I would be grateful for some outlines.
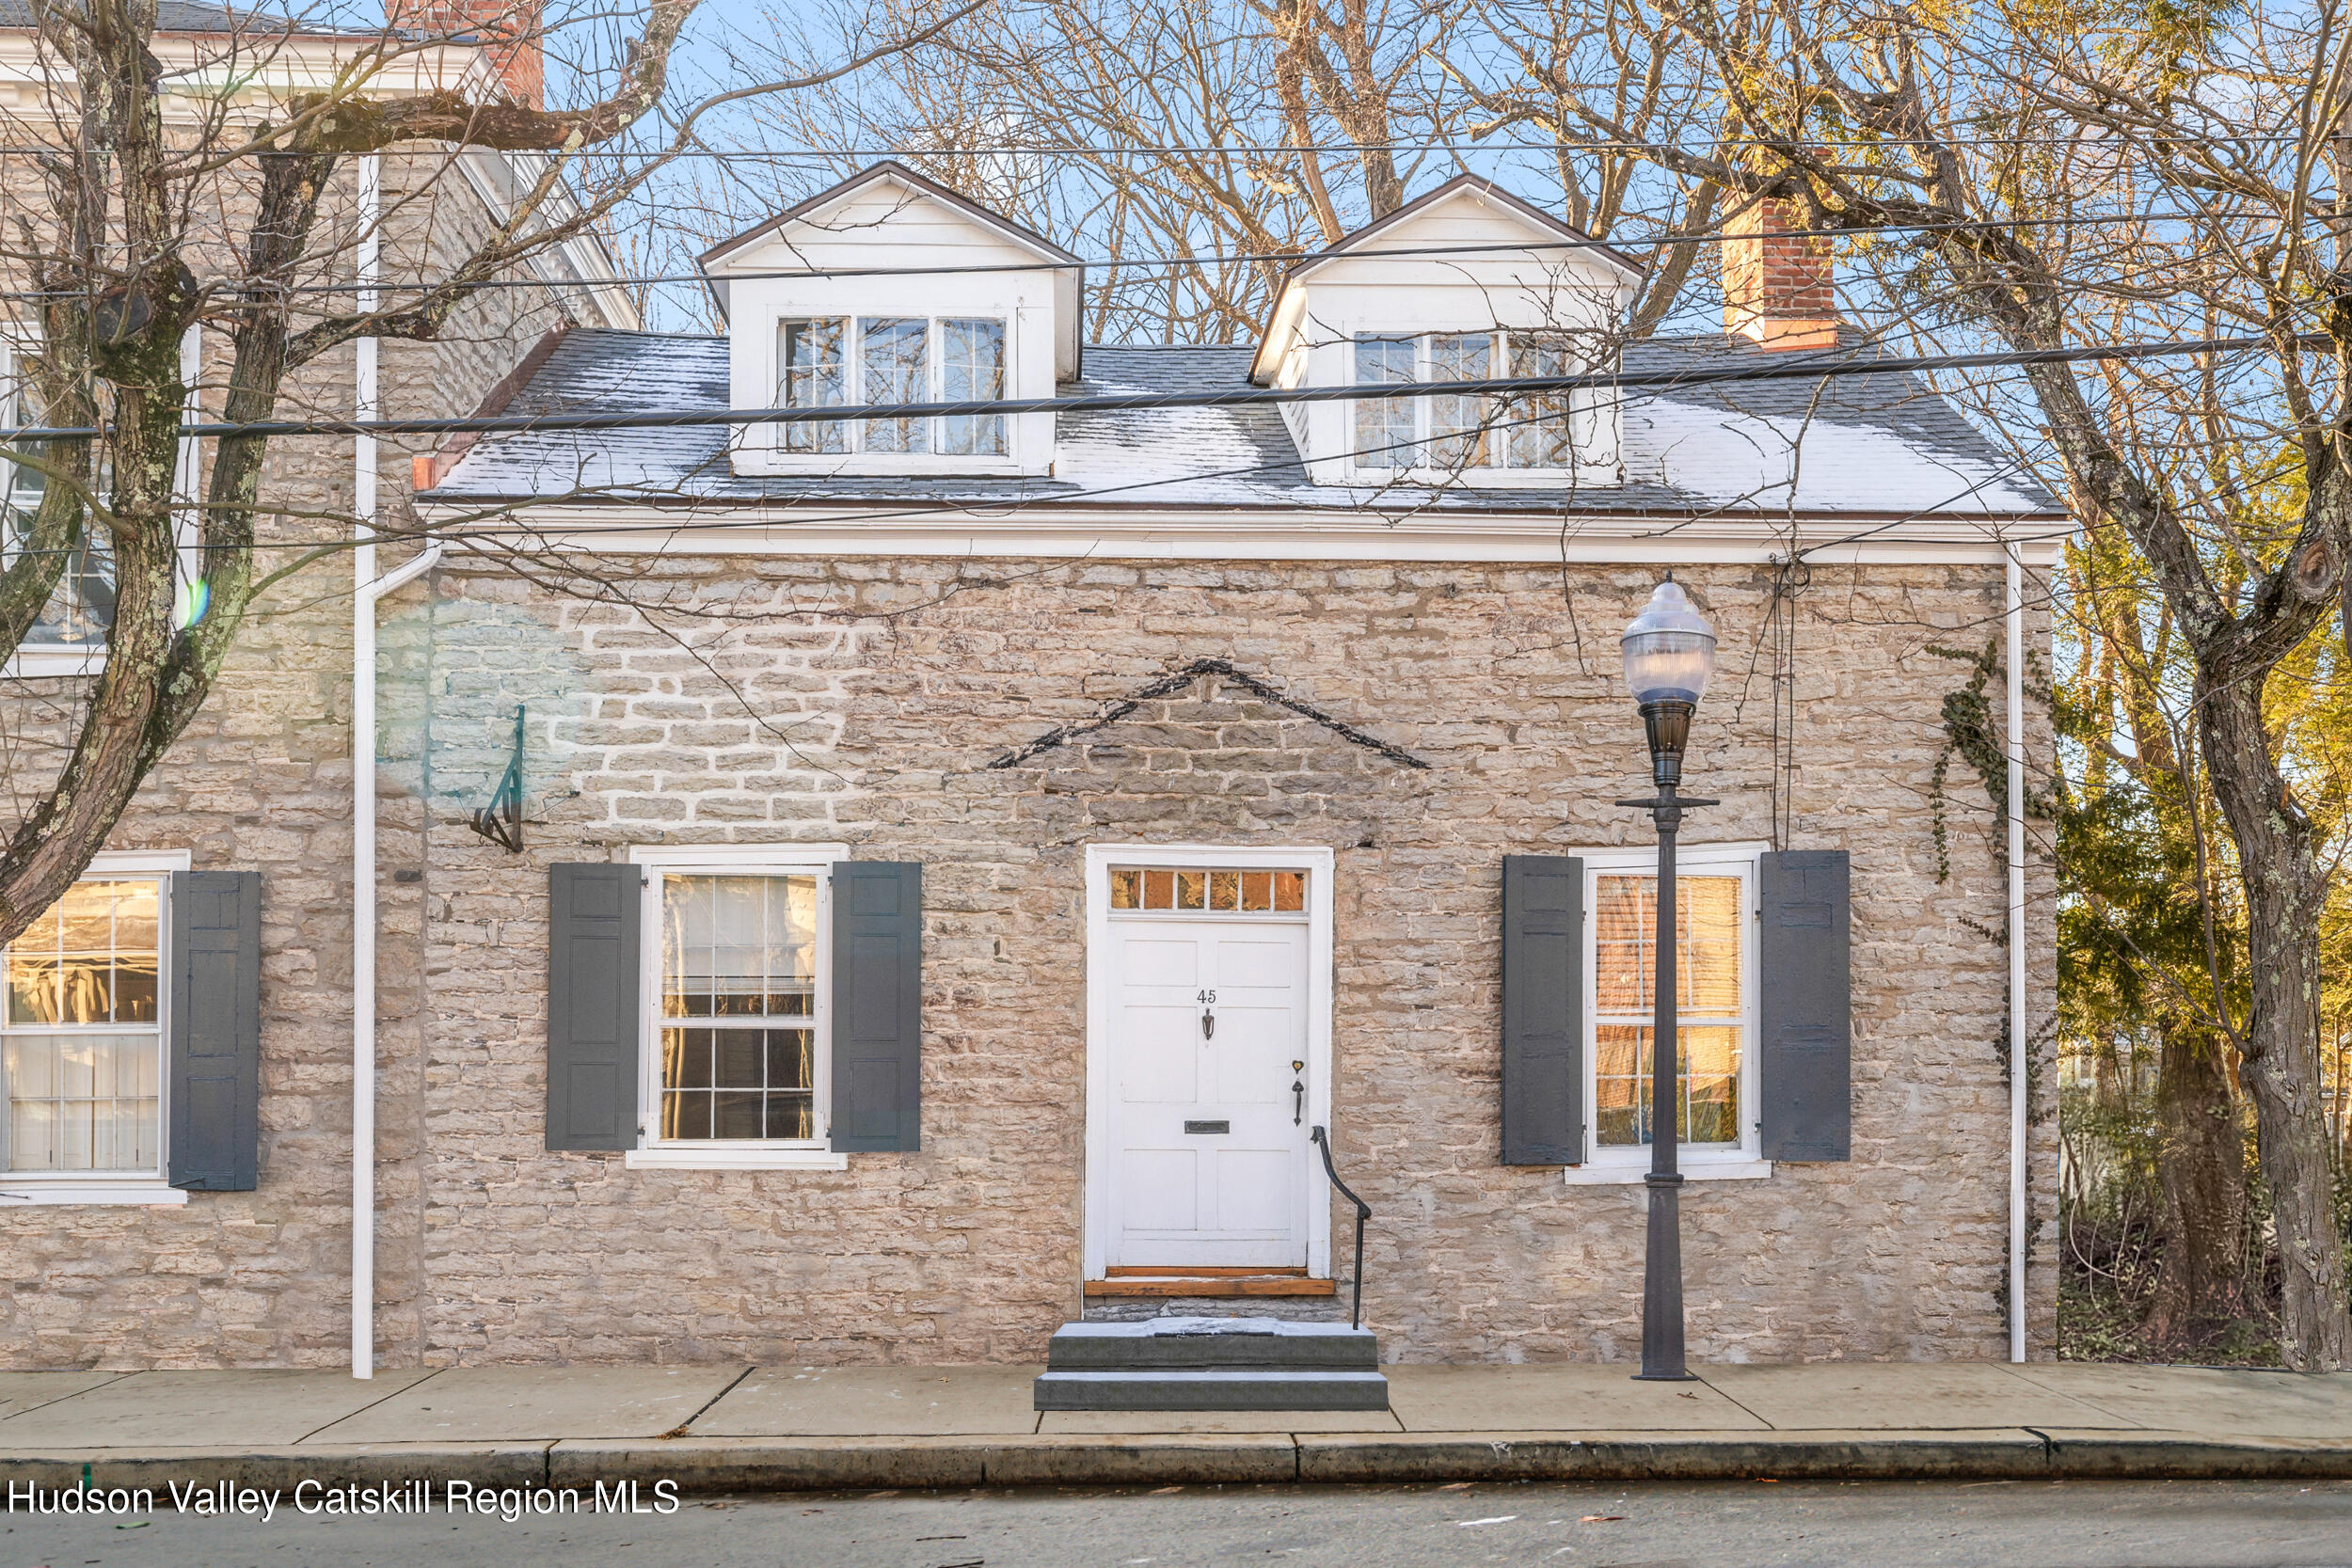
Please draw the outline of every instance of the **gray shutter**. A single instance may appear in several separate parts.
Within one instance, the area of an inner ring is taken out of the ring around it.
[[[921,943],[921,865],[916,863],[843,862],[833,872],[833,943],[831,1148],[837,1151],[914,1150],[919,1148]]]
[[[1565,1165],[1582,1163],[1585,1129],[1581,1053],[1583,861],[1576,857],[1506,856],[1503,862],[1502,1135],[1502,1164]]]
[[[170,900],[167,1091],[169,1102],[168,1184],[196,1191],[252,1191],[258,1187],[260,1068],[260,874],[249,872],[181,872],[169,877]]]
[[[601,863],[564,863],[550,864],[546,1146],[549,1150],[624,1150],[638,1147],[638,1113],[642,892],[645,875],[634,865]]]
[[[1845,1161],[1851,1159],[1851,965],[1849,855],[1841,849],[1765,853],[1758,859],[1762,1154],[1768,1159],[1804,1162]]]

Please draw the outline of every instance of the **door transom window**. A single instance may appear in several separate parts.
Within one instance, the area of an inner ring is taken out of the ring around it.
[[[1229,869],[1201,867],[1113,867],[1110,872],[1110,909],[1116,912],[1251,914],[1303,917],[1305,913],[1308,872],[1301,870]]]

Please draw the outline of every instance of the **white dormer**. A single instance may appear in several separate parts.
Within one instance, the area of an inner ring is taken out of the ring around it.
[[[1269,326],[1251,366],[1252,383],[1280,388],[1481,379],[1516,374],[1576,374],[1613,364],[1619,332],[1641,273],[1631,261],[1483,179],[1463,175],[1291,269],[1278,292]],[[1340,485],[1440,483],[1484,486],[1613,485],[1621,482],[1618,400],[1601,391],[1524,400],[1437,395],[1284,404],[1283,412],[1315,483]]]
[[[742,409],[1048,397],[1079,373],[1079,258],[895,163],[883,162],[703,254],[701,264],[728,324],[732,407]],[[1055,431],[1051,414],[739,425],[730,454],[741,474],[1041,475],[1052,471]]]

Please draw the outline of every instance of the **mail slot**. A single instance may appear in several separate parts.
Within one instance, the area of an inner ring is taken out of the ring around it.
[[[1231,1133],[1230,1120],[1185,1120],[1184,1131],[1187,1134],[1220,1134]]]

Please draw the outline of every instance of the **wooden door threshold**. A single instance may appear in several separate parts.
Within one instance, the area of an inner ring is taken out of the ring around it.
[[[1108,1271],[1113,1277],[1084,1282],[1085,1298],[1167,1298],[1329,1297],[1337,1293],[1333,1279],[1307,1277],[1304,1270],[1195,1270],[1191,1271],[1124,1269]]]
[[[1159,1266],[1114,1265],[1106,1267],[1105,1274],[1108,1278],[1134,1277],[1164,1278],[1168,1277],[1213,1278],[1228,1277],[1307,1276],[1306,1267],[1172,1265]]]

